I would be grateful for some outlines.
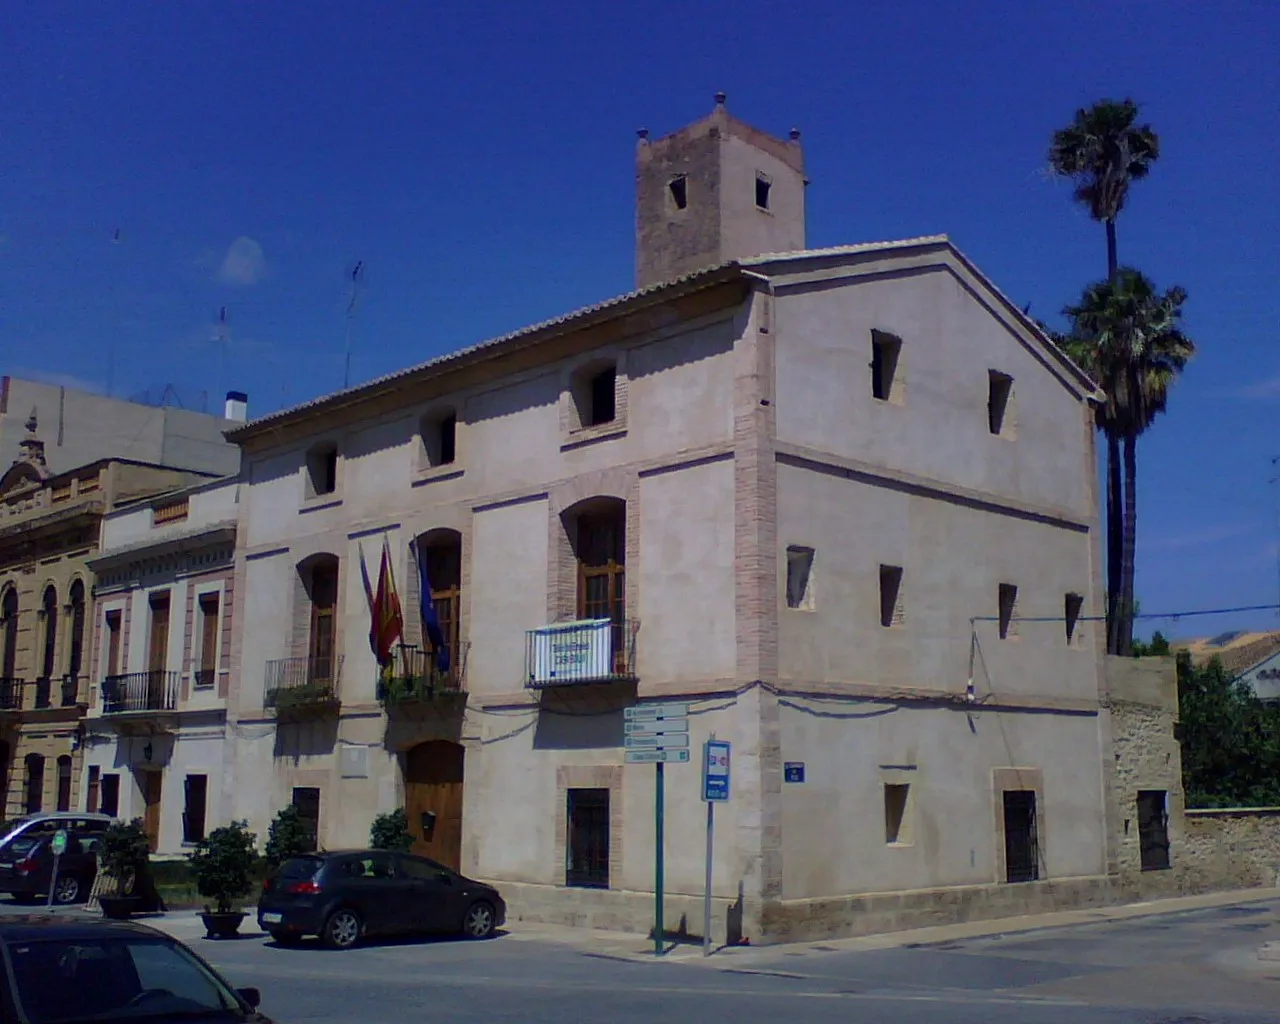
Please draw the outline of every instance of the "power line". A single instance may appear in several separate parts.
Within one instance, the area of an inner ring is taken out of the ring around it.
[[[1280,611],[1280,604],[1260,604],[1256,605],[1211,609],[1201,609],[1167,613],[1140,613],[1133,615],[1134,619],[1176,619],[1258,611]],[[1013,616],[1017,622],[1068,622],[1067,616]],[[972,616],[969,622],[1002,622],[1002,616]],[[1105,616],[1079,616],[1069,620],[1078,622],[1105,621]]]

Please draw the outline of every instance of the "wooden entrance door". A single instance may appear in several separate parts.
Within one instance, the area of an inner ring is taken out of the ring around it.
[[[158,843],[160,831],[160,818],[162,775],[160,771],[146,771],[141,773],[141,785],[144,801],[144,809],[143,822],[150,849],[154,852],[158,849]]]
[[[430,741],[412,748],[406,755],[405,770],[406,808],[410,831],[416,836],[412,852],[432,859],[455,870],[460,868],[465,750],[461,745],[447,741]]]

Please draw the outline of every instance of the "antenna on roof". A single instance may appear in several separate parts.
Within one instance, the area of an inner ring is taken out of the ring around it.
[[[223,393],[226,376],[226,367],[229,344],[230,325],[228,318],[227,308],[224,304],[219,310],[215,332],[215,341],[219,350],[218,393]]]
[[[346,314],[345,351],[343,389],[349,388],[351,354],[354,319],[363,278],[363,260],[357,260],[349,273],[351,288],[350,298]]]

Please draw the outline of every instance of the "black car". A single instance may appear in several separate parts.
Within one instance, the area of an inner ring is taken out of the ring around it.
[[[19,900],[46,899],[49,893],[53,870],[52,840],[59,829],[67,832],[67,846],[58,863],[58,876],[53,895],[55,904],[69,904],[84,900],[91,890],[97,871],[96,846],[113,819],[101,814],[61,812],[37,815],[7,823],[0,838],[0,893],[9,893]]]
[[[429,859],[396,852],[367,850],[319,853],[291,858],[266,880],[258,908],[258,924],[280,944],[290,944],[307,935],[318,935],[329,948],[348,949],[366,935],[424,932],[461,933],[476,940],[490,937],[505,921],[506,905],[494,888],[465,877]]]
[[[215,1024],[238,1022],[272,1023],[256,1010],[261,997],[256,989],[233,990],[209,964],[173,937],[141,924],[93,919],[78,920],[50,915],[0,918],[0,947],[4,962],[0,986],[0,1019],[28,1024],[67,1024],[108,1019],[116,1024],[164,1024],[171,1021],[197,1019]]]

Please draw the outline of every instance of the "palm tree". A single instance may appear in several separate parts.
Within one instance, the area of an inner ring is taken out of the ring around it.
[[[1096,379],[1105,397],[1097,412],[1097,422],[1111,446],[1123,446],[1124,482],[1118,598],[1109,596],[1109,605],[1115,608],[1115,630],[1109,621],[1109,652],[1128,656],[1132,649],[1137,500],[1136,441],[1166,408],[1170,389],[1196,350],[1193,342],[1182,332],[1181,321],[1187,292],[1178,285],[1161,294],[1139,270],[1120,267],[1109,279],[1087,287],[1079,305],[1064,310],[1073,325],[1065,347],[1074,360]]]
[[[1117,271],[1116,220],[1127,199],[1131,182],[1145,177],[1159,154],[1159,139],[1149,125],[1135,125],[1139,107],[1130,99],[1119,101],[1104,99],[1087,108],[1078,109],[1072,124],[1053,133],[1049,153],[1049,162],[1055,173],[1071,178],[1075,185],[1074,198],[1088,207],[1092,218],[1105,224],[1107,245],[1108,279],[1115,277]],[[1119,633],[1118,601],[1122,588],[1121,573],[1124,527],[1122,514],[1121,457],[1119,440],[1107,427],[1100,409],[1098,427],[1107,439],[1107,550],[1108,596],[1107,619],[1109,652],[1117,653]]]

